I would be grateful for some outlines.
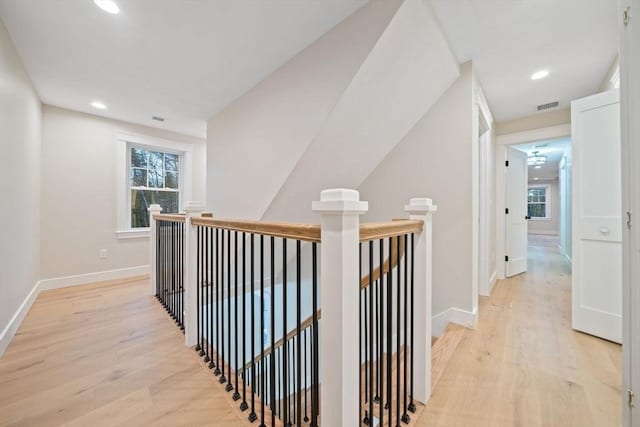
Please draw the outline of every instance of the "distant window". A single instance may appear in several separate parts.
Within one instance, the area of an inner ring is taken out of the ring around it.
[[[181,157],[179,153],[169,152],[151,147],[128,144],[128,151],[129,179],[128,183],[130,227],[132,229],[149,227],[149,218],[148,207],[152,204],[160,204],[163,213],[179,213],[182,172],[181,167]]]
[[[532,219],[549,219],[549,194],[548,196],[549,186],[533,186],[528,188],[528,216]]]

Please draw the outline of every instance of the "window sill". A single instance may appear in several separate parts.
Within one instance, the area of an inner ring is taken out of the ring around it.
[[[149,238],[150,235],[149,228],[143,228],[141,229],[116,231],[117,239],[138,239]]]
[[[535,218],[533,217],[528,220],[533,221],[549,221],[552,219],[550,218]]]

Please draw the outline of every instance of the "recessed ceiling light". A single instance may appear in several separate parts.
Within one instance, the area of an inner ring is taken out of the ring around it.
[[[549,71],[547,70],[541,70],[532,74],[531,77],[532,80],[538,80],[546,77],[549,75]]]
[[[534,177],[533,180],[539,180],[539,178],[538,177]]]
[[[118,14],[120,10],[117,4],[112,0],[94,0],[94,2],[98,7],[107,12],[113,14]]]
[[[94,108],[98,109],[103,110],[107,108],[105,104],[99,101],[92,101],[90,105]]]
[[[538,166],[534,166],[534,169],[540,169],[543,167],[540,165],[536,165]]]

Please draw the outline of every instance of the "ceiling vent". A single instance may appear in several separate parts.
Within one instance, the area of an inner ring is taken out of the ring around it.
[[[153,120],[161,122],[163,122],[166,120],[162,117],[157,116],[153,116],[152,119]]]
[[[558,101],[540,105],[537,106],[537,110],[540,111],[549,109],[553,108],[558,107],[559,103]]]

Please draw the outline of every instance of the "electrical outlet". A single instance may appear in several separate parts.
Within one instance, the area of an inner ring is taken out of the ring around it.
[[[108,256],[108,250],[106,249],[100,249],[99,254],[99,258],[102,259],[106,259]]]

